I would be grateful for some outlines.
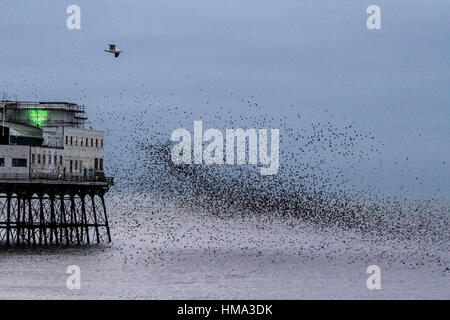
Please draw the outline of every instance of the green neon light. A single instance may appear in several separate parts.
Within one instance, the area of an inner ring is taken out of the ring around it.
[[[29,118],[34,126],[36,126],[40,127],[44,125],[48,119],[49,115],[49,111],[45,110],[28,110],[27,113]]]

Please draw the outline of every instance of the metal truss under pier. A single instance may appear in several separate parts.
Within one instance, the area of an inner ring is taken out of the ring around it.
[[[77,244],[111,242],[111,238],[104,197],[109,187],[109,183],[45,183],[44,181],[24,183],[5,183],[0,180],[0,244],[15,245]]]

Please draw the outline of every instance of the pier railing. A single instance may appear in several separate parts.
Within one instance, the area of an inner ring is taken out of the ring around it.
[[[106,177],[102,175],[89,176],[85,176],[62,174],[57,175],[53,174],[47,174],[37,173],[25,174],[3,173],[0,176],[0,180],[24,181],[43,180],[51,180],[69,182],[88,182],[95,183],[99,182],[107,183],[110,185],[114,184],[114,177]]]

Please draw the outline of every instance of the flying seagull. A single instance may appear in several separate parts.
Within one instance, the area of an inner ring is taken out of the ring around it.
[[[109,50],[104,50],[105,52],[114,53],[115,58],[119,57],[120,53],[124,52],[118,49],[116,49],[116,45],[114,44],[109,44]]]

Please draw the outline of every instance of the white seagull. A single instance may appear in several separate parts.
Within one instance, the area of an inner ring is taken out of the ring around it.
[[[109,50],[103,50],[106,52],[110,53],[114,53],[115,58],[119,57],[120,53],[124,52],[123,51],[118,49],[116,49],[116,45],[114,44],[109,44]]]

